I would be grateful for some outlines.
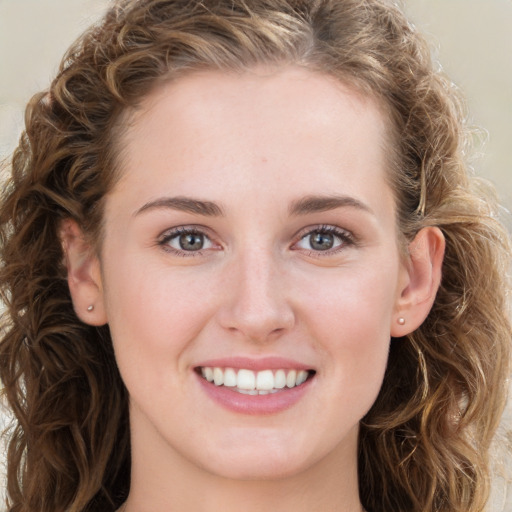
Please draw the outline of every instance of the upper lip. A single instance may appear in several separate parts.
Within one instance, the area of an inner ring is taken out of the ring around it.
[[[214,367],[227,368],[246,369],[255,371],[259,371],[269,369],[273,370],[282,369],[311,370],[313,369],[310,365],[306,365],[297,361],[290,359],[276,356],[257,358],[252,358],[239,356],[237,357],[231,357],[211,359],[204,361],[197,365],[196,368],[203,367]]]

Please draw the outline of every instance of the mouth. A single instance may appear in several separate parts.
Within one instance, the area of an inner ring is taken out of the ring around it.
[[[203,379],[217,387],[223,387],[238,393],[248,395],[266,395],[286,392],[304,385],[307,381],[312,379],[316,373],[314,370],[294,369],[265,369],[258,371],[242,368],[200,366],[195,369],[196,373]]]

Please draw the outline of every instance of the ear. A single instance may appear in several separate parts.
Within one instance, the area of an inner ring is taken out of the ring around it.
[[[391,329],[391,337],[397,337],[404,336],[412,332],[420,326],[429,314],[441,281],[441,273],[445,247],[445,239],[440,229],[436,227],[426,227],[419,231],[413,241],[409,244],[407,261],[405,265],[406,280],[401,287],[400,294],[397,300],[395,316]]]
[[[60,225],[59,234],[64,254],[67,271],[67,279],[75,311],[80,320],[90,325],[99,326],[107,323],[103,299],[103,290],[99,260],[91,246],[86,240],[82,231],[74,220],[66,219]]]

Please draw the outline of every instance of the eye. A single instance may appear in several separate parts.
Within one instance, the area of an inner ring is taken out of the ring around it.
[[[296,245],[297,248],[315,252],[334,252],[348,245],[353,245],[354,243],[352,235],[348,232],[334,226],[323,226],[310,230],[304,235],[302,237]]]
[[[190,228],[180,227],[167,232],[163,235],[159,242],[159,244],[167,250],[185,255],[187,253],[191,255],[200,251],[210,249],[214,247],[213,243],[207,235],[196,228]]]

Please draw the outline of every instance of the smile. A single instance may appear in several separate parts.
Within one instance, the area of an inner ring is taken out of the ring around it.
[[[275,370],[267,369],[259,371],[255,371],[248,369],[241,369],[214,367],[199,367],[199,372],[204,379],[218,387],[223,386],[229,388],[233,391],[244,394],[253,395],[263,395],[281,392],[302,385],[305,381],[315,373],[312,371],[293,369],[279,369]]]

